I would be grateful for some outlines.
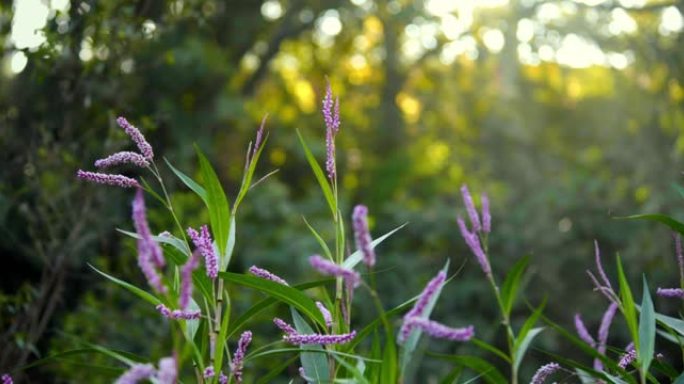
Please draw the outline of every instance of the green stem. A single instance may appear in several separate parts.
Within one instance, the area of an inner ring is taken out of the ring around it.
[[[511,378],[510,382],[513,384],[518,384],[518,371],[515,362],[516,355],[515,344],[515,336],[510,321],[510,317],[503,304],[499,288],[494,279],[493,276],[489,275],[488,279],[493,290],[502,316],[502,323],[506,330],[506,336],[511,364]]]

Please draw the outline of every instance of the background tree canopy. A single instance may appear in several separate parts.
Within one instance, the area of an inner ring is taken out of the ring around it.
[[[144,131],[157,152],[190,174],[197,171],[191,144],[195,143],[211,156],[227,191],[234,194],[239,184],[246,145],[266,113],[270,138],[259,174],[280,170],[253,193],[242,212],[236,272],[258,263],[294,281],[303,280],[307,257],[318,250],[301,216],[315,223],[325,217],[326,209],[296,138],[295,129],[302,131],[320,160],[324,155],[324,130],[319,109],[327,77],[340,97],[342,125],[338,140],[340,191],[346,214],[361,201],[370,207],[373,234],[381,234],[405,222],[411,223],[378,249],[381,289],[394,305],[419,291],[421,286],[448,259],[464,268],[444,294],[450,298],[437,309],[444,318],[491,327],[494,307],[482,299],[487,285],[457,230],[455,218],[464,211],[457,190],[466,182],[474,193],[488,192],[493,206],[492,260],[494,272],[502,275],[519,256],[530,254],[536,272],[528,282],[527,299],[534,304],[549,295],[548,316],[568,325],[576,311],[602,308],[586,315],[593,326],[606,303],[594,292],[584,270],[592,266],[594,238],[611,264],[619,251],[633,278],[645,273],[662,287],[676,281],[669,231],[651,224],[613,220],[637,212],[659,212],[682,218],[681,197],[673,185],[679,181],[684,144],[684,0],[390,0],[266,0],[116,0],[0,0],[0,158],[0,256],[0,371],[91,341],[152,356],[169,342],[166,331],[148,316],[154,311],[107,283],[88,267],[89,263],[132,281],[144,281],[135,264],[134,245],[113,229],[130,229],[130,192],[87,185],[74,179],[75,171],[102,155],[129,145],[113,119],[123,114]],[[35,382],[93,382],[93,371],[74,369],[74,364],[98,365],[103,356],[33,368],[24,373]],[[199,202],[181,185],[173,185],[173,198],[184,220],[196,225],[208,220]],[[449,367],[426,358],[423,374],[444,373]],[[166,217],[150,215],[154,231],[170,227]],[[274,334],[265,315],[263,329],[254,333],[265,339]],[[539,349],[554,350],[561,341],[549,337]],[[133,320],[139,327],[121,327]]]

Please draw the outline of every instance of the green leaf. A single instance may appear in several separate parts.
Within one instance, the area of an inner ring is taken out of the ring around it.
[[[456,364],[467,368],[480,374],[483,381],[492,384],[498,384],[507,383],[508,381],[500,371],[494,366],[485,360],[474,356],[440,354],[428,352],[428,355],[438,358],[442,360],[450,361]]]
[[[234,213],[251,187],[251,182],[259,159],[263,150],[268,139],[268,133],[264,138],[258,149],[251,160],[248,153],[246,159],[247,162],[240,189],[237,196],[235,200],[234,209]]]
[[[523,275],[529,262],[530,257],[527,254],[516,262],[510,270],[506,277],[501,289],[502,301],[506,315],[509,316],[513,306],[517,298]]]
[[[362,369],[366,369],[362,359],[358,360],[360,368],[354,366],[350,364],[340,357],[333,353],[333,358],[341,365],[345,367],[349,372],[351,372],[354,378],[353,383],[363,383],[368,384],[368,380],[364,377]]]
[[[515,357],[514,366],[518,369],[526,353],[529,346],[535,337],[545,329],[542,327],[538,327],[532,329],[526,333],[524,337],[516,340],[516,353]]]
[[[299,130],[296,131],[305,154],[305,156],[317,180],[331,211],[333,217],[336,215],[337,211],[336,201],[328,180],[320,166],[308,147]]]
[[[328,246],[323,239],[314,228],[310,225],[306,219],[306,218],[302,217],[306,225],[313,235],[321,247],[323,251],[328,259],[333,260],[333,257],[331,252]]]
[[[623,217],[616,217],[616,219],[625,220],[647,220],[659,222],[668,226],[673,230],[681,234],[684,234],[684,224],[668,216],[661,214],[641,214],[639,215],[635,215]]]
[[[403,346],[400,361],[400,368],[401,376],[403,376],[408,366],[411,361],[421,335],[422,335],[422,329],[414,328],[409,335]],[[444,283],[436,289],[434,294],[431,299],[427,304],[421,316],[424,318],[429,318],[432,311],[441,293]],[[448,270],[449,260],[441,270],[446,273]]]
[[[684,373],[681,374],[681,375],[674,380],[673,384],[684,384]]]
[[[305,352],[310,350],[319,351],[325,351],[321,345],[303,345],[299,347],[302,351],[300,354],[300,359],[306,376],[312,379],[317,383],[329,383],[330,381],[331,373],[326,355],[322,353],[317,353]],[[295,308],[291,307],[291,311],[293,319],[294,325],[298,332],[302,334],[311,334],[315,333],[314,331],[299,314]]]
[[[326,327],[325,322],[320,312],[313,301],[297,289],[268,280],[262,278],[246,275],[227,272],[222,272],[218,274],[227,281],[243,286],[256,289],[296,308],[301,311],[309,318],[313,320],[324,328]]]
[[[511,363],[510,357],[505,353],[496,347],[481,340],[476,338],[471,338],[470,342],[479,348],[486,351],[490,352],[504,360],[507,363]]]
[[[281,372],[288,368],[291,365],[298,359],[298,356],[294,356],[277,365],[263,376],[259,378],[259,380],[255,383],[260,384],[268,384],[276,381],[276,379],[280,376]]]
[[[187,257],[191,256],[191,251],[188,247],[186,242],[172,235],[168,236],[154,236],[150,236],[155,242],[163,244],[167,244],[172,246],[180,251]],[[116,230],[121,233],[127,236],[137,239],[143,238],[138,234],[134,232],[129,231],[116,228]],[[184,260],[181,262],[185,262],[185,258]]]
[[[112,276],[99,270],[90,264],[87,265],[99,274],[103,276],[109,280],[115,283],[144,300],[156,306],[162,302],[155,296],[142,289],[139,288],[131,284]]]
[[[230,222],[228,238],[226,253],[225,257],[221,259],[221,270],[226,270],[232,258],[234,248],[236,240],[236,224],[235,215],[231,214],[230,218]]]
[[[207,195],[206,203],[209,213],[212,231],[216,241],[222,263],[225,257],[229,233],[230,220],[230,211],[228,201],[222,186],[213,168],[208,160],[197,146],[195,146],[200,166],[202,176]]]
[[[164,159],[167,165],[178,178],[190,189],[194,192],[206,203],[208,200],[208,196],[206,190],[199,184],[194,180],[181,171],[176,168],[165,158]]]
[[[353,269],[363,258],[363,254],[358,250],[353,253],[342,263],[342,267],[349,269]],[[371,246],[373,249],[389,237],[407,225],[409,223],[404,223],[387,233],[371,242]]]
[[[528,332],[532,329],[542,314],[547,301],[545,297],[542,302],[533,312],[520,329],[518,333],[517,339],[515,341],[515,346],[516,352],[520,346],[522,342],[527,336]]]
[[[397,383],[397,355],[395,342],[392,338],[385,341],[385,345],[383,351],[381,370],[380,374],[381,378],[380,382],[385,383]]]
[[[641,367],[640,372],[643,376],[648,372],[651,363],[653,359],[655,343],[656,327],[656,320],[654,306],[649,291],[647,281],[645,276],[643,276],[643,292],[640,317],[639,322],[639,341],[637,354]]]
[[[619,284],[620,290],[621,308],[631,336],[635,346],[639,346],[639,337],[637,329],[637,320],[635,304],[633,298],[628,282],[623,269],[620,256],[618,254],[617,259],[617,264]]]

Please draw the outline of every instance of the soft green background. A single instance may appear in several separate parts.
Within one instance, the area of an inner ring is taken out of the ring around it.
[[[131,192],[81,183],[73,177],[78,168],[93,169],[92,161],[114,151],[133,148],[113,119],[122,114],[143,130],[157,153],[191,175],[197,170],[192,148],[195,142],[208,153],[232,199],[239,185],[246,147],[264,114],[268,114],[269,141],[257,174],[280,170],[250,194],[239,215],[237,252],[230,269],[241,273],[254,263],[298,283],[316,277],[306,265],[306,257],[320,251],[302,221],[303,215],[331,237],[324,202],[297,141],[294,129],[301,130],[321,162],[325,156],[323,123],[319,108],[327,76],[341,101],[342,128],[337,141],[342,209],[348,215],[355,203],[369,205],[374,236],[407,222],[411,224],[378,249],[381,292],[388,307],[413,296],[448,258],[454,270],[465,264],[458,277],[446,288],[433,317],[453,326],[475,323],[479,338],[503,342],[496,328],[496,309],[481,272],[457,231],[456,216],[465,214],[458,190],[466,182],[475,194],[487,192],[492,200],[493,228],[490,245],[493,268],[499,279],[518,257],[530,253],[533,267],[525,297],[533,304],[549,295],[548,316],[567,325],[579,310],[594,331],[607,302],[593,291],[584,270],[593,267],[593,239],[599,240],[611,276],[616,252],[620,252],[634,281],[645,272],[654,286],[675,286],[678,279],[669,230],[651,223],[617,221],[612,217],[644,212],[662,212],[681,219],[681,198],[672,185],[679,182],[684,144],[684,38],[674,27],[684,11],[683,0],[655,2],[506,0],[478,2],[384,0],[326,1],[76,0],[48,11],[41,45],[20,47],[11,35],[19,0],[0,2],[0,159],[0,373],[86,341],[158,358],[169,354],[167,333],[155,311],[102,279],[87,267],[87,262],[142,286],[144,281],[136,266],[134,245],[115,232],[115,227],[130,229]],[[107,372],[63,362],[28,370],[31,382],[84,382],[108,382]],[[164,169],[173,190],[173,199],[186,226],[208,221],[199,201]],[[253,327],[257,347],[278,338],[269,315]],[[432,382],[450,367],[426,356],[421,382]],[[551,332],[542,336],[536,347],[576,356]],[[150,217],[154,232],[172,228],[169,218],[153,203]],[[250,383],[266,367],[283,360],[274,358],[247,363],[246,374]],[[523,378],[550,359],[537,350],[524,364]],[[365,296],[357,296],[357,325],[373,317]],[[468,347],[433,340],[427,347],[434,351],[467,352]],[[236,290],[234,308],[238,314],[258,294]],[[609,344],[624,348],[624,325],[617,321]],[[104,358],[93,356],[74,361],[95,365],[111,364]],[[673,304],[658,299],[656,309],[671,313]],[[20,68],[22,54],[28,58],[26,67]]]

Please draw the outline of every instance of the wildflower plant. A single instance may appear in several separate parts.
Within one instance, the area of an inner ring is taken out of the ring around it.
[[[305,156],[320,188],[335,229],[333,239],[325,239],[318,230],[303,220],[320,249],[302,257],[321,279],[301,284],[289,282],[261,266],[252,265],[245,273],[228,272],[236,242],[237,211],[251,189],[271,174],[255,180],[257,164],[268,139],[264,117],[253,141],[247,148],[241,185],[230,202],[218,176],[203,152],[196,146],[201,180],[195,180],[165,160],[166,167],[207,207],[209,222],[197,228],[185,226],[174,207],[150,144],[137,128],[121,116],[116,121],[136,145],[138,151],[123,151],[98,159],[94,165],[98,172],[77,170],[77,177],[88,182],[133,189],[131,212],[134,231],[119,231],[136,240],[137,262],[148,287],[139,287],[93,267],[95,271],[157,309],[159,322],[169,322],[173,344],[166,357],[144,358],[98,346],[88,348],[116,359],[122,364],[116,383],[154,382],[160,384],[182,382],[186,376],[199,383],[251,383],[250,367],[266,356],[295,353],[300,379],[310,383],[414,383],[408,368],[415,359],[419,341],[423,336],[459,343],[470,343],[509,368],[505,376],[498,368],[502,365],[474,356],[431,354],[456,364],[444,382],[456,382],[465,369],[474,372],[487,383],[520,383],[520,366],[536,338],[550,327],[592,358],[591,366],[547,352],[550,362],[538,368],[530,382],[540,384],[557,375],[575,376],[584,382],[635,383],[657,382],[650,368],[669,378],[684,381],[670,365],[655,358],[656,323],[664,339],[684,346],[684,321],[656,313],[644,276],[641,306],[636,304],[618,256],[617,261],[618,285],[611,282],[603,266],[599,249],[595,243],[596,272],[588,272],[596,290],[609,301],[595,338],[578,313],[574,318],[577,336],[542,315],[546,302],[531,307],[528,315],[513,321],[512,312],[521,295],[529,257],[519,258],[501,281],[490,260],[489,237],[492,233],[492,219],[488,195],[479,196],[480,212],[467,186],[460,187],[467,219],[456,217],[456,226],[490,286],[499,314],[506,347],[502,348],[475,337],[479,332],[470,324],[446,324],[432,313],[446,284],[450,282],[448,260],[420,292],[394,308],[386,308],[376,287],[376,265],[383,259],[375,248],[406,224],[374,239],[369,224],[370,209],[363,204],[342,208],[338,195],[335,137],[341,132],[340,103],[328,83],[322,103],[326,153],[323,170],[300,132],[296,132]],[[289,307],[290,318],[274,318],[272,326],[283,336],[264,346],[254,341],[253,324],[255,316],[276,302]],[[172,217],[175,228],[155,235],[147,219],[146,196],[159,202]],[[230,296],[236,285],[258,291],[269,297],[250,306],[245,312],[235,313]],[[357,324],[353,315],[354,299],[360,289],[371,299],[378,318],[367,325]],[[618,313],[624,318],[632,341],[626,348],[610,348],[608,331]],[[126,176],[112,171],[121,166],[133,166],[150,173],[153,179]],[[646,215],[631,217],[661,221],[683,234],[684,225],[663,215]],[[670,298],[683,298],[680,288],[658,288],[658,295]],[[684,285],[684,258],[678,236],[675,240],[681,281]],[[281,363],[265,377],[275,377],[288,366]],[[4,384],[13,382],[7,373],[1,377]]]

